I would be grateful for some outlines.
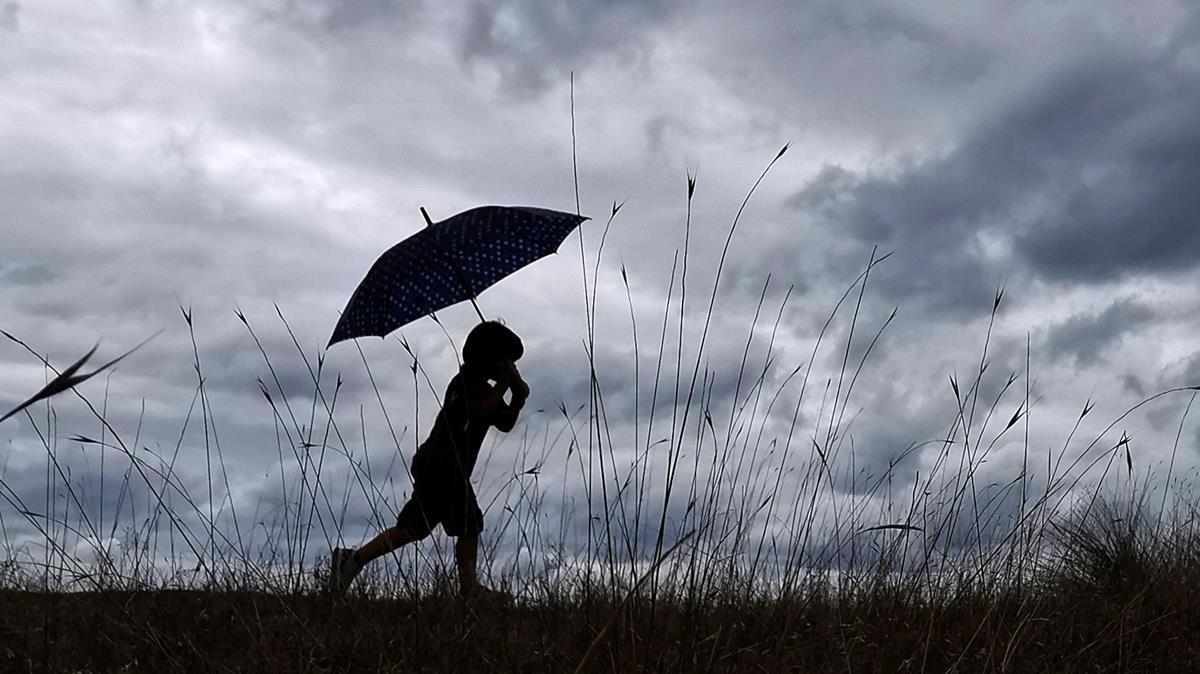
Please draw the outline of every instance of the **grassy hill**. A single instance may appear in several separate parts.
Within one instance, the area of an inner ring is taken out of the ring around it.
[[[0,593],[0,669],[7,671],[642,671],[1066,672],[1070,671],[1183,672],[1200,670],[1200,566],[1153,563],[1125,569],[1130,575],[1119,578],[1068,578],[1001,591],[964,586],[936,597],[921,597],[918,585],[881,582],[838,594],[813,587],[789,597],[715,597],[703,603],[678,598],[652,603],[647,597],[629,601],[606,595],[493,604],[464,604],[447,586],[423,597],[389,600],[354,595],[339,601],[322,595],[168,590],[55,593],[8,591]]]

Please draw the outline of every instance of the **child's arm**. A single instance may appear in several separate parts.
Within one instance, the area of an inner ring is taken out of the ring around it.
[[[530,390],[528,385],[523,379],[517,369],[515,363],[509,362],[507,369],[508,378],[507,383],[514,394],[514,397],[520,397],[523,401],[529,396]]]
[[[488,417],[489,422],[499,430],[503,432],[508,432],[512,430],[529,394],[529,387],[520,376],[514,364],[509,363],[505,377],[492,389],[492,394],[498,394],[499,398]],[[512,390],[512,403],[506,403],[503,399],[504,391]]]
[[[486,420],[506,432],[512,428],[529,392],[529,387],[521,378],[514,364],[509,363],[505,375],[498,379],[496,386],[485,386],[486,392],[470,400],[469,411],[473,418]],[[509,390],[513,391],[511,404],[504,401],[504,396]]]
[[[494,386],[482,385],[487,391],[469,401],[469,411],[472,418],[479,419],[490,419],[497,411],[500,405],[504,405],[504,395],[510,389],[507,381],[501,380]]]

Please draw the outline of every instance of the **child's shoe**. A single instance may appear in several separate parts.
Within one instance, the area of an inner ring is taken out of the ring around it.
[[[332,551],[329,583],[332,594],[339,596],[345,593],[354,579],[362,569],[362,565],[357,560],[355,556],[355,549],[337,548]]]

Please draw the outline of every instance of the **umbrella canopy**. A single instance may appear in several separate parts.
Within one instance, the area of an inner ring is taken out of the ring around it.
[[[562,242],[586,217],[570,213],[531,207],[483,206],[466,211],[438,223],[433,223],[389,249],[374,264],[349,300],[328,344],[364,336],[384,336],[401,326],[456,303],[473,298],[496,282],[538,259],[557,251]]]

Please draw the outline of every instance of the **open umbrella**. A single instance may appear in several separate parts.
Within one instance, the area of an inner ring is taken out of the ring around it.
[[[328,344],[364,336],[383,336],[408,323],[464,300],[473,300],[478,294],[498,281],[536,260],[555,252],[564,240],[586,217],[564,212],[530,207],[483,206],[468,210],[435,224],[421,208],[428,226],[389,249],[376,261],[349,300]]]

